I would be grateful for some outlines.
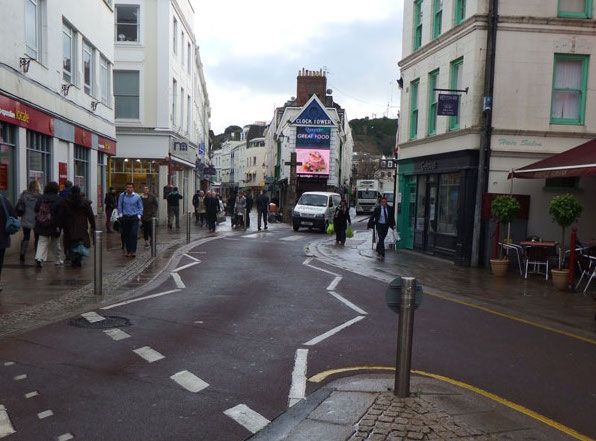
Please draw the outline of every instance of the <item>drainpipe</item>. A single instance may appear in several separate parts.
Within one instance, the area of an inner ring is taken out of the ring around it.
[[[471,266],[475,267],[479,266],[480,256],[480,249],[482,233],[482,225],[481,216],[483,197],[484,193],[488,190],[488,172],[490,164],[491,143],[492,131],[492,116],[494,83],[496,50],[498,15],[499,0],[490,0],[489,6],[487,36],[483,104],[483,122],[480,142],[478,172],[474,218],[473,238],[471,260]]]

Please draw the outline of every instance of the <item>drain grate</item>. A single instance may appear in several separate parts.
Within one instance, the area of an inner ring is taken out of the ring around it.
[[[68,325],[80,328],[95,329],[103,330],[106,329],[119,328],[132,326],[130,320],[124,317],[116,316],[104,316],[105,319],[103,320],[91,323],[87,319],[83,317],[79,317],[69,320]]]

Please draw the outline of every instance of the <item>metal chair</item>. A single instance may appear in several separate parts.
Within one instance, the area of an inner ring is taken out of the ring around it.
[[[542,266],[545,266],[545,279],[548,280],[549,268],[549,257],[551,257],[553,253],[553,249],[539,246],[534,247],[530,246],[526,248],[525,275],[523,277],[527,279],[529,265],[534,265],[534,273],[540,273],[538,269]]]
[[[519,245],[514,244],[510,243],[503,243],[499,242],[499,245],[502,249],[504,254],[508,256],[515,255],[517,259],[520,275],[520,277],[524,275],[522,267],[522,259],[525,259],[524,248]]]
[[[583,293],[584,295],[587,294],[587,290],[592,281],[596,276],[596,257],[587,255],[580,255],[578,258],[578,263],[580,268],[581,274],[579,279],[574,289],[578,289],[585,275],[588,279],[584,288]]]

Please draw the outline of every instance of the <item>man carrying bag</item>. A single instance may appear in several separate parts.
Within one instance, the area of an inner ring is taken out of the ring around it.
[[[376,249],[377,255],[377,259],[383,261],[385,258],[385,248],[384,241],[387,235],[389,228],[394,229],[395,227],[395,221],[393,215],[393,208],[387,204],[387,197],[382,197],[380,205],[376,206],[370,219],[368,224],[368,228],[376,228],[377,236],[377,244]]]

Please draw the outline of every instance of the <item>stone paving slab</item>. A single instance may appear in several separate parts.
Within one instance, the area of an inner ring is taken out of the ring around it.
[[[350,424],[359,419],[367,410],[375,400],[375,393],[359,392],[336,391],[331,394],[329,398],[322,403],[308,418],[311,419],[337,424]]]

